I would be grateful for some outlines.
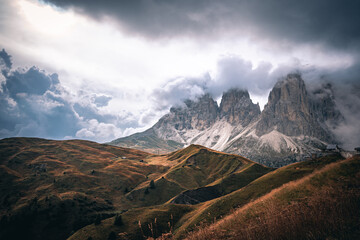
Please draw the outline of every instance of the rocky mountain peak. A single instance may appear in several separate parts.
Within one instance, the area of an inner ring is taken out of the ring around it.
[[[249,94],[247,90],[235,89],[231,89],[224,93],[222,99],[220,106],[219,113],[219,119],[226,119],[226,121],[233,125],[238,125],[247,126],[253,119],[257,118],[260,114],[260,108],[258,104],[254,104],[250,98]]]
[[[251,101],[249,94],[246,90],[236,89],[231,89],[224,93],[219,107],[209,93],[204,95],[195,100],[187,100],[180,106],[171,108],[170,112],[164,116],[150,129],[142,133],[138,133],[128,137],[114,141],[117,146],[122,142],[128,147],[132,146],[143,149],[165,149],[172,151],[182,146],[193,144],[200,144],[213,149],[239,154],[263,163],[269,163],[269,158],[279,163],[273,166],[279,166],[283,164],[298,161],[311,152],[318,151],[329,143],[336,143],[336,139],[331,132],[333,127],[344,122],[344,118],[337,109],[332,86],[328,84],[323,85],[306,87],[300,74],[289,74],[278,82],[269,94],[268,103],[261,113],[259,106]]]
[[[317,114],[314,110],[303,80],[299,74],[289,74],[288,76],[277,83],[269,94],[268,103],[264,108],[259,123],[257,124],[256,131],[257,135],[261,136],[274,130],[276,130],[288,136],[302,136],[300,135],[316,137],[322,140],[328,140],[331,138],[329,133],[323,128],[317,118]]]
[[[297,110],[301,111],[308,115],[309,114],[308,103],[308,98],[306,89],[305,84],[303,80],[299,74],[288,74],[287,77],[277,82],[271,92],[270,92],[267,105],[271,106],[275,106],[279,103],[283,103],[290,104]],[[293,116],[289,119],[293,119],[297,116]]]
[[[204,95],[195,100],[187,100],[184,102],[185,106],[177,107],[172,107],[169,114],[166,115],[159,121],[162,125],[165,121],[174,126],[175,129],[178,130],[195,129],[202,130],[211,126],[215,123],[218,113],[218,105],[209,94],[204,94]]]

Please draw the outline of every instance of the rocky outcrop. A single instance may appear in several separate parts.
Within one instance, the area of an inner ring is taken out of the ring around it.
[[[258,104],[254,104],[250,98],[248,91],[244,90],[235,89],[231,89],[224,93],[222,99],[220,106],[219,118],[224,119],[228,122],[233,125],[241,125],[244,127],[248,125],[248,124],[259,116],[261,112]]]
[[[170,122],[176,130],[193,129],[203,130],[213,125],[217,119],[218,113],[218,107],[216,102],[212,98],[209,94],[205,94],[195,101],[191,100],[185,100],[185,107],[174,107],[170,109],[170,113],[159,123],[166,121]]]
[[[306,89],[304,82],[299,74],[289,74],[286,78],[278,82],[269,94],[268,102],[263,111],[259,122],[256,127],[256,135],[261,136],[275,130],[288,136],[309,136],[317,138],[324,141],[330,141],[332,138],[330,132],[325,129],[321,124],[322,123],[319,118],[322,114],[317,112],[314,104],[310,98]]]
[[[186,100],[183,106],[172,107],[169,113],[164,116],[152,127],[158,136],[162,139],[167,140],[171,140],[182,143],[186,143],[188,138],[183,134],[190,130],[195,131],[202,131],[214,125],[217,120],[219,111],[217,103],[212,98],[209,94],[205,94],[196,100]]]

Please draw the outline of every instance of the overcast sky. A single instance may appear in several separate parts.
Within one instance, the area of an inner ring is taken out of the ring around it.
[[[259,102],[262,107],[266,103],[268,93],[278,78],[294,70],[302,70],[305,81],[310,82],[324,78],[343,87],[347,91],[359,83],[360,35],[360,3],[353,1],[319,0],[315,1],[263,0],[225,0],[221,1],[209,0],[141,0],[118,1],[102,0],[0,0],[0,51],[0,67],[2,71],[0,75],[0,138],[14,136],[33,136],[58,139],[79,138],[105,142],[148,128],[172,107],[187,98],[193,98],[208,91],[218,100],[222,93],[233,86],[248,89],[254,102]],[[353,117],[360,112],[355,106]],[[360,100],[357,94],[351,102]]]

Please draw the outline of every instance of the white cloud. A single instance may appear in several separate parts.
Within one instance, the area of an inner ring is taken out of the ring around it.
[[[84,139],[95,140],[101,142],[105,142],[110,141],[119,137],[123,135],[122,134],[121,129],[117,128],[114,124],[103,123],[101,122],[99,123],[96,119],[92,119],[82,124],[87,126],[76,132],[76,137],[78,137]]]

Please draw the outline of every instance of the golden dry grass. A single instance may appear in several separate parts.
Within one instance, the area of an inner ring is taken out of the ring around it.
[[[359,159],[348,159],[338,163],[333,163],[299,180],[288,183],[272,191],[268,194],[238,209],[228,216],[208,226],[202,226],[192,233],[187,236],[188,240],[223,239],[325,239],[331,237],[338,239],[350,239],[355,236],[359,237],[360,229],[359,221],[360,215],[360,202]],[[355,167],[351,163],[357,162],[357,168],[355,173],[351,176],[337,174],[342,166],[351,167]],[[341,183],[333,179],[342,179]],[[315,181],[317,184],[311,184]],[[322,185],[318,184],[322,181]]]

